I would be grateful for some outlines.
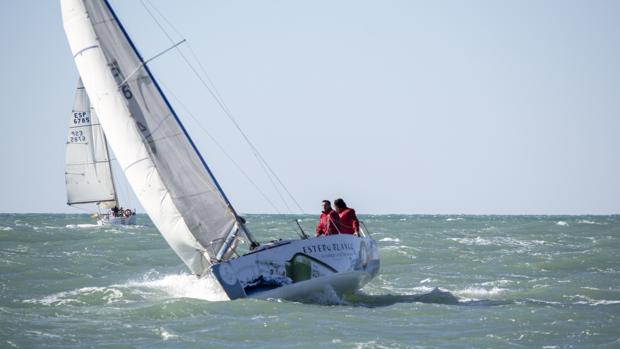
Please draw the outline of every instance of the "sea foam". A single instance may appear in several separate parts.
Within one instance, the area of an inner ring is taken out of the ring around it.
[[[166,275],[154,279],[150,273],[145,276],[145,280],[139,281],[132,281],[126,284],[128,287],[137,288],[143,288],[155,290],[162,292],[173,298],[191,298],[212,301],[225,301],[229,299],[224,291],[219,284],[210,276],[201,278],[190,274],[183,273],[179,274]]]

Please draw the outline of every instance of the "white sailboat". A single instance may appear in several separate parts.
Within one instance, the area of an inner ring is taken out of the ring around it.
[[[130,209],[118,210],[118,197],[113,175],[106,137],[100,125],[95,111],[91,106],[88,96],[80,78],[76,91],[73,108],[69,122],[69,128],[66,146],[65,167],[65,179],[68,205],[97,204],[98,212],[95,216],[99,225],[131,225],[135,224],[135,212]]]
[[[64,27],[77,68],[109,143],[129,183],[148,215],[167,242],[193,273],[202,277],[213,275],[231,299],[246,297],[298,299],[332,288],[338,294],[355,292],[376,276],[379,270],[379,258],[377,246],[371,237],[363,233],[358,236],[344,234],[313,238],[304,238],[259,244],[250,233],[243,219],[236,212],[191,139],[142,58],[109,4],[106,0],[61,0]],[[237,247],[239,242],[251,243],[250,252],[240,255]]]

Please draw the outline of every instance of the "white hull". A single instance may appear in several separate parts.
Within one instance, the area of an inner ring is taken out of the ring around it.
[[[342,234],[301,240],[284,240],[265,245],[248,254],[213,266],[212,272],[231,299],[248,297],[261,298],[304,299],[330,289],[339,295],[353,293],[360,289],[379,273],[379,257],[376,243],[369,237],[362,238],[351,235]]]
[[[100,216],[97,221],[98,225],[135,225],[136,219],[136,215],[134,215],[127,217],[110,217],[106,215],[102,216]]]

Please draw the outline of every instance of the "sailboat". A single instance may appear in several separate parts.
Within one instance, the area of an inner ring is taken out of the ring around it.
[[[64,29],[80,76],[109,143],[126,178],[146,212],[163,237],[192,273],[200,277],[211,277],[219,283],[230,299],[249,297],[266,298],[300,299],[325,291],[341,294],[356,292],[379,273],[379,257],[377,245],[367,232],[361,231],[359,235],[341,234],[309,238],[305,234],[298,239],[278,240],[260,244],[250,231],[244,218],[240,217],[187,132],[168,100],[107,0],[61,0]],[[251,246],[245,254],[239,247],[244,242]]]
[[[65,179],[68,205],[96,204],[99,212],[93,216],[100,225],[133,225],[136,221],[135,210],[118,208],[118,197],[114,181],[113,174],[106,137],[99,123],[95,110],[91,107],[89,98],[80,79],[77,85],[72,113],[70,117],[66,147],[65,166]]]

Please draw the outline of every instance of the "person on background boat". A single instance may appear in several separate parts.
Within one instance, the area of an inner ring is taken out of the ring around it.
[[[342,198],[337,198],[339,199],[334,200],[334,207],[339,216],[339,225],[340,233],[345,234],[359,234],[359,221],[357,217],[354,209],[348,208],[346,204]]]
[[[316,236],[339,234],[339,217],[336,211],[333,210],[329,200],[322,200],[322,206],[323,210],[320,215],[320,219],[318,224],[316,228]]]
[[[116,205],[111,209],[113,217],[117,217],[118,215],[119,209]]]

